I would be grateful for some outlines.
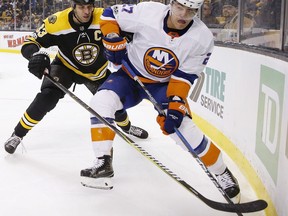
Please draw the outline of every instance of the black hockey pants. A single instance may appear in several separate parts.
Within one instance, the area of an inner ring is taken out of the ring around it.
[[[55,108],[59,100],[64,97],[65,93],[52,83],[45,77],[44,78],[41,86],[41,90],[36,96],[24,114],[15,128],[15,134],[20,137],[24,137],[35,125],[41,121],[46,114]],[[106,78],[96,81],[92,81],[75,73],[66,67],[62,65],[57,65],[52,63],[51,66],[50,75],[53,77],[58,77],[58,82],[60,83],[68,89],[72,86],[73,83],[80,84],[84,84],[89,90],[93,94],[95,94],[98,88],[105,80],[110,74],[110,71],[107,72]],[[127,118],[127,112],[122,110],[115,114],[115,120],[120,123],[122,120]],[[130,121],[129,126],[130,128]]]

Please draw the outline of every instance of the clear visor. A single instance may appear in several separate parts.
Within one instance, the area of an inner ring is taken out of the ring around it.
[[[171,11],[172,15],[177,17],[177,18],[189,21],[193,19],[197,13],[198,11],[198,9],[196,9],[190,8],[178,3],[175,1],[174,0],[171,4]]]

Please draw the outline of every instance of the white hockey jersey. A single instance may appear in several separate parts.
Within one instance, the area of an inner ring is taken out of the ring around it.
[[[187,84],[191,86],[197,74],[201,73],[207,63],[212,51],[214,45],[213,36],[211,32],[199,18],[195,17],[191,26],[185,33],[179,37],[174,37],[168,34],[164,27],[164,20],[170,10],[170,6],[155,2],[144,2],[136,5],[118,5],[112,6],[110,10],[105,10],[101,17],[102,22],[112,22],[116,21],[122,31],[134,33],[132,42],[127,46],[128,56],[129,60],[140,76],[149,80],[159,82],[169,82],[171,78]],[[115,30],[106,26],[101,29],[104,35]]]

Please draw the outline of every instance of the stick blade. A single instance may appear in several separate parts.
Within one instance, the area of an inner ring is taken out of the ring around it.
[[[259,199],[254,201],[243,203],[238,203],[232,204],[215,202],[211,200],[206,200],[205,203],[211,207],[217,210],[228,212],[243,213],[248,213],[260,211],[265,209],[268,205],[266,201],[264,200]]]

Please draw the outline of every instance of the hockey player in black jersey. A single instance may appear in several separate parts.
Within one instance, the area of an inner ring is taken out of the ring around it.
[[[48,69],[50,75],[57,78],[60,83],[68,89],[74,84],[83,84],[89,89],[92,94],[95,94],[99,86],[104,82],[111,72],[107,69],[108,63],[103,54],[102,34],[100,28],[99,23],[103,8],[94,8],[95,0],[73,0],[71,8],[55,13],[44,20],[42,25],[30,36],[25,41],[21,50],[22,55],[29,61],[28,66],[30,72],[40,79],[42,79],[45,69]],[[59,100],[66,94],[44,77],[41,87],[41,90],[36,96],[16,126],[12,135],[4,144],[5,149],[8,153],[13,154],[25,135],[36,125],[39,123],[48,112],[55,108]],[[143,139],[148,137],[147,131],[138,127],[131,125],[126,110],[118,110],[115,115],[115,120],[120,128],[127,133]],[[47,48],[52,46],[57,46],[59,50],[53,62],[50,65],[50,59],[48,54],[40,50],[41,47]]]

